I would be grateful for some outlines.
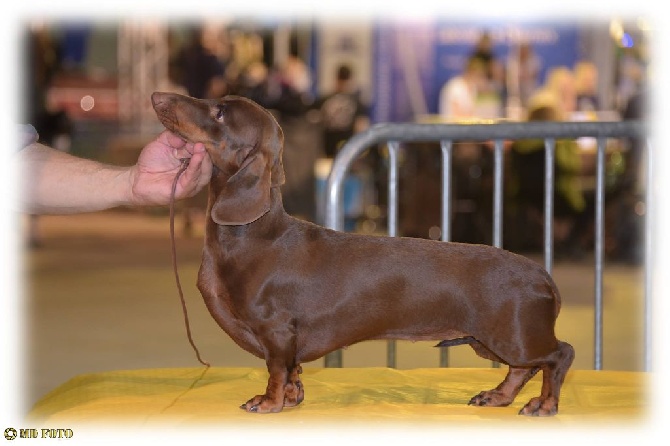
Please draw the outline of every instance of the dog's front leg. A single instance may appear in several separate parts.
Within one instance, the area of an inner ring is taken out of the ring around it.
[[[288,371],[286,366],[283,362],[277,361],[268,361],[268,370],[270,374],[265,394],[255,396],[240,407],[248,412],[261,413],[268,413],[279,412],[283,409],[284,403],[285,387],[288,381]]]
[[[279,412],[283,409],[287,396],[289,401],[288,406],[296,405],[302,398],[302,385],[297,389],[292,389],[296,385],[297,377],[301,370],[296,362],[295,353],[295,334],[293,330],[280,333],[273,331],[270,338],[266,337],[264,344],[266,355],[266,362],[269,374],[268,384],[264,394],[255,396],[240,407],[248,412],[263,413]]]
[[[289,381],[285,388],[285,394],[284,407],[293,407],[301,403],[304,398],[304,388],[299,376],[302,372],[302,368],[298,363],[289,374]]]

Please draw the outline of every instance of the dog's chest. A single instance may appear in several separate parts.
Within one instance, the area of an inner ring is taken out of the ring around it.
[[[247,321],[250,320],[247,316],[249,309],[244,303],[243,290],[237,290],[238,295],[232,288],[230,283],[217,274],[220,265],[212,261],[211,257],[205,254],[200,269],[198,279],[198,287],[203,297],[205,303],[211,315],[220,327],[240,346],[254,355],[262,357],[262,349],[257,341],[253,328]],[[236,299],[236,296],[243,299]]]
[[[259,357],[263,357],[263,350],[259,343],[252,327],[246,322],[244,318],[239,317],[236,312],[225,299],[213,298],[210,296],[203,295],[205,302],[213,317],[221,328],[242,348]]]

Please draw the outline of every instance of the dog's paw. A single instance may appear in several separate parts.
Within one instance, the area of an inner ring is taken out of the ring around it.
[[[264,395],[258,395],[256,396],[240,406],[240,408],[250,413],[275,413],[280,412],[283,408],[283,401],[279,404],[271,400]]]
[[[512,397],[503,393],[498,390],[493,389],[488,391],[483,391],[471,398],[467,405],[484,406],[501,407],[509,405],[513,401]]]
[[[485,394],[485,392],[481,392],[480,394],[474,396],[469,400],[468,405],[481,406],[486,406],[489,400],[484,394]]]
[[[301,381],[298,380],[293,383],[289,383],[285,386],[284,407],[293,407],[299,405],[304,399],[304,389]]]
[[[556,399],[552,397],[544,399],[540,397],[535,397],[530,400],[519,412],[520,415],[533,416],[552,416],[557,414],[558,410],[558,405]]]

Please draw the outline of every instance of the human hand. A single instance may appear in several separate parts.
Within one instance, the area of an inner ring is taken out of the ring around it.
[[[131,203],[138,205],[164,205],[169,204],[174,179],[180,168],[182,158],[190,158],[189,164],[178,180],[175,193],[175,199],[181,199],[193,196],[198,192],[210,181],[212,170],[211,160],[202,143],[188,143],[175,134],[166,130],[153,141],[146,145],[141,152],[137,162],[130,170],[131,194]]]

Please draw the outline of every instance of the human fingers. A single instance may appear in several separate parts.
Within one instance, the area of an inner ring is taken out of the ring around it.
[[[208,183],[211,177],[212,167],[211,161],[206,152],[197,152],[191,158],[188,167],[183,173],[180,179],[180,185],[182,189],[179,194],[180,198],[182,198],[194,195]]]
[[[188,143],[178,135],[168,130],[164,130],[159,136],[158,140],[163,143],[173,148],[178,149],[183,147]]]
[[[194,144],[193,145],[192,149],[193,147],[192,153],[202,153],[206,152],[206,150],[204,144],[200,142],[198,142]]]
[[[203,143],[193,143],[187,142],[184,146],[174,151],[174,156],[179,159],[184,158],[188,158],[192,157],[195,153],[204,152],[205,150]]]

